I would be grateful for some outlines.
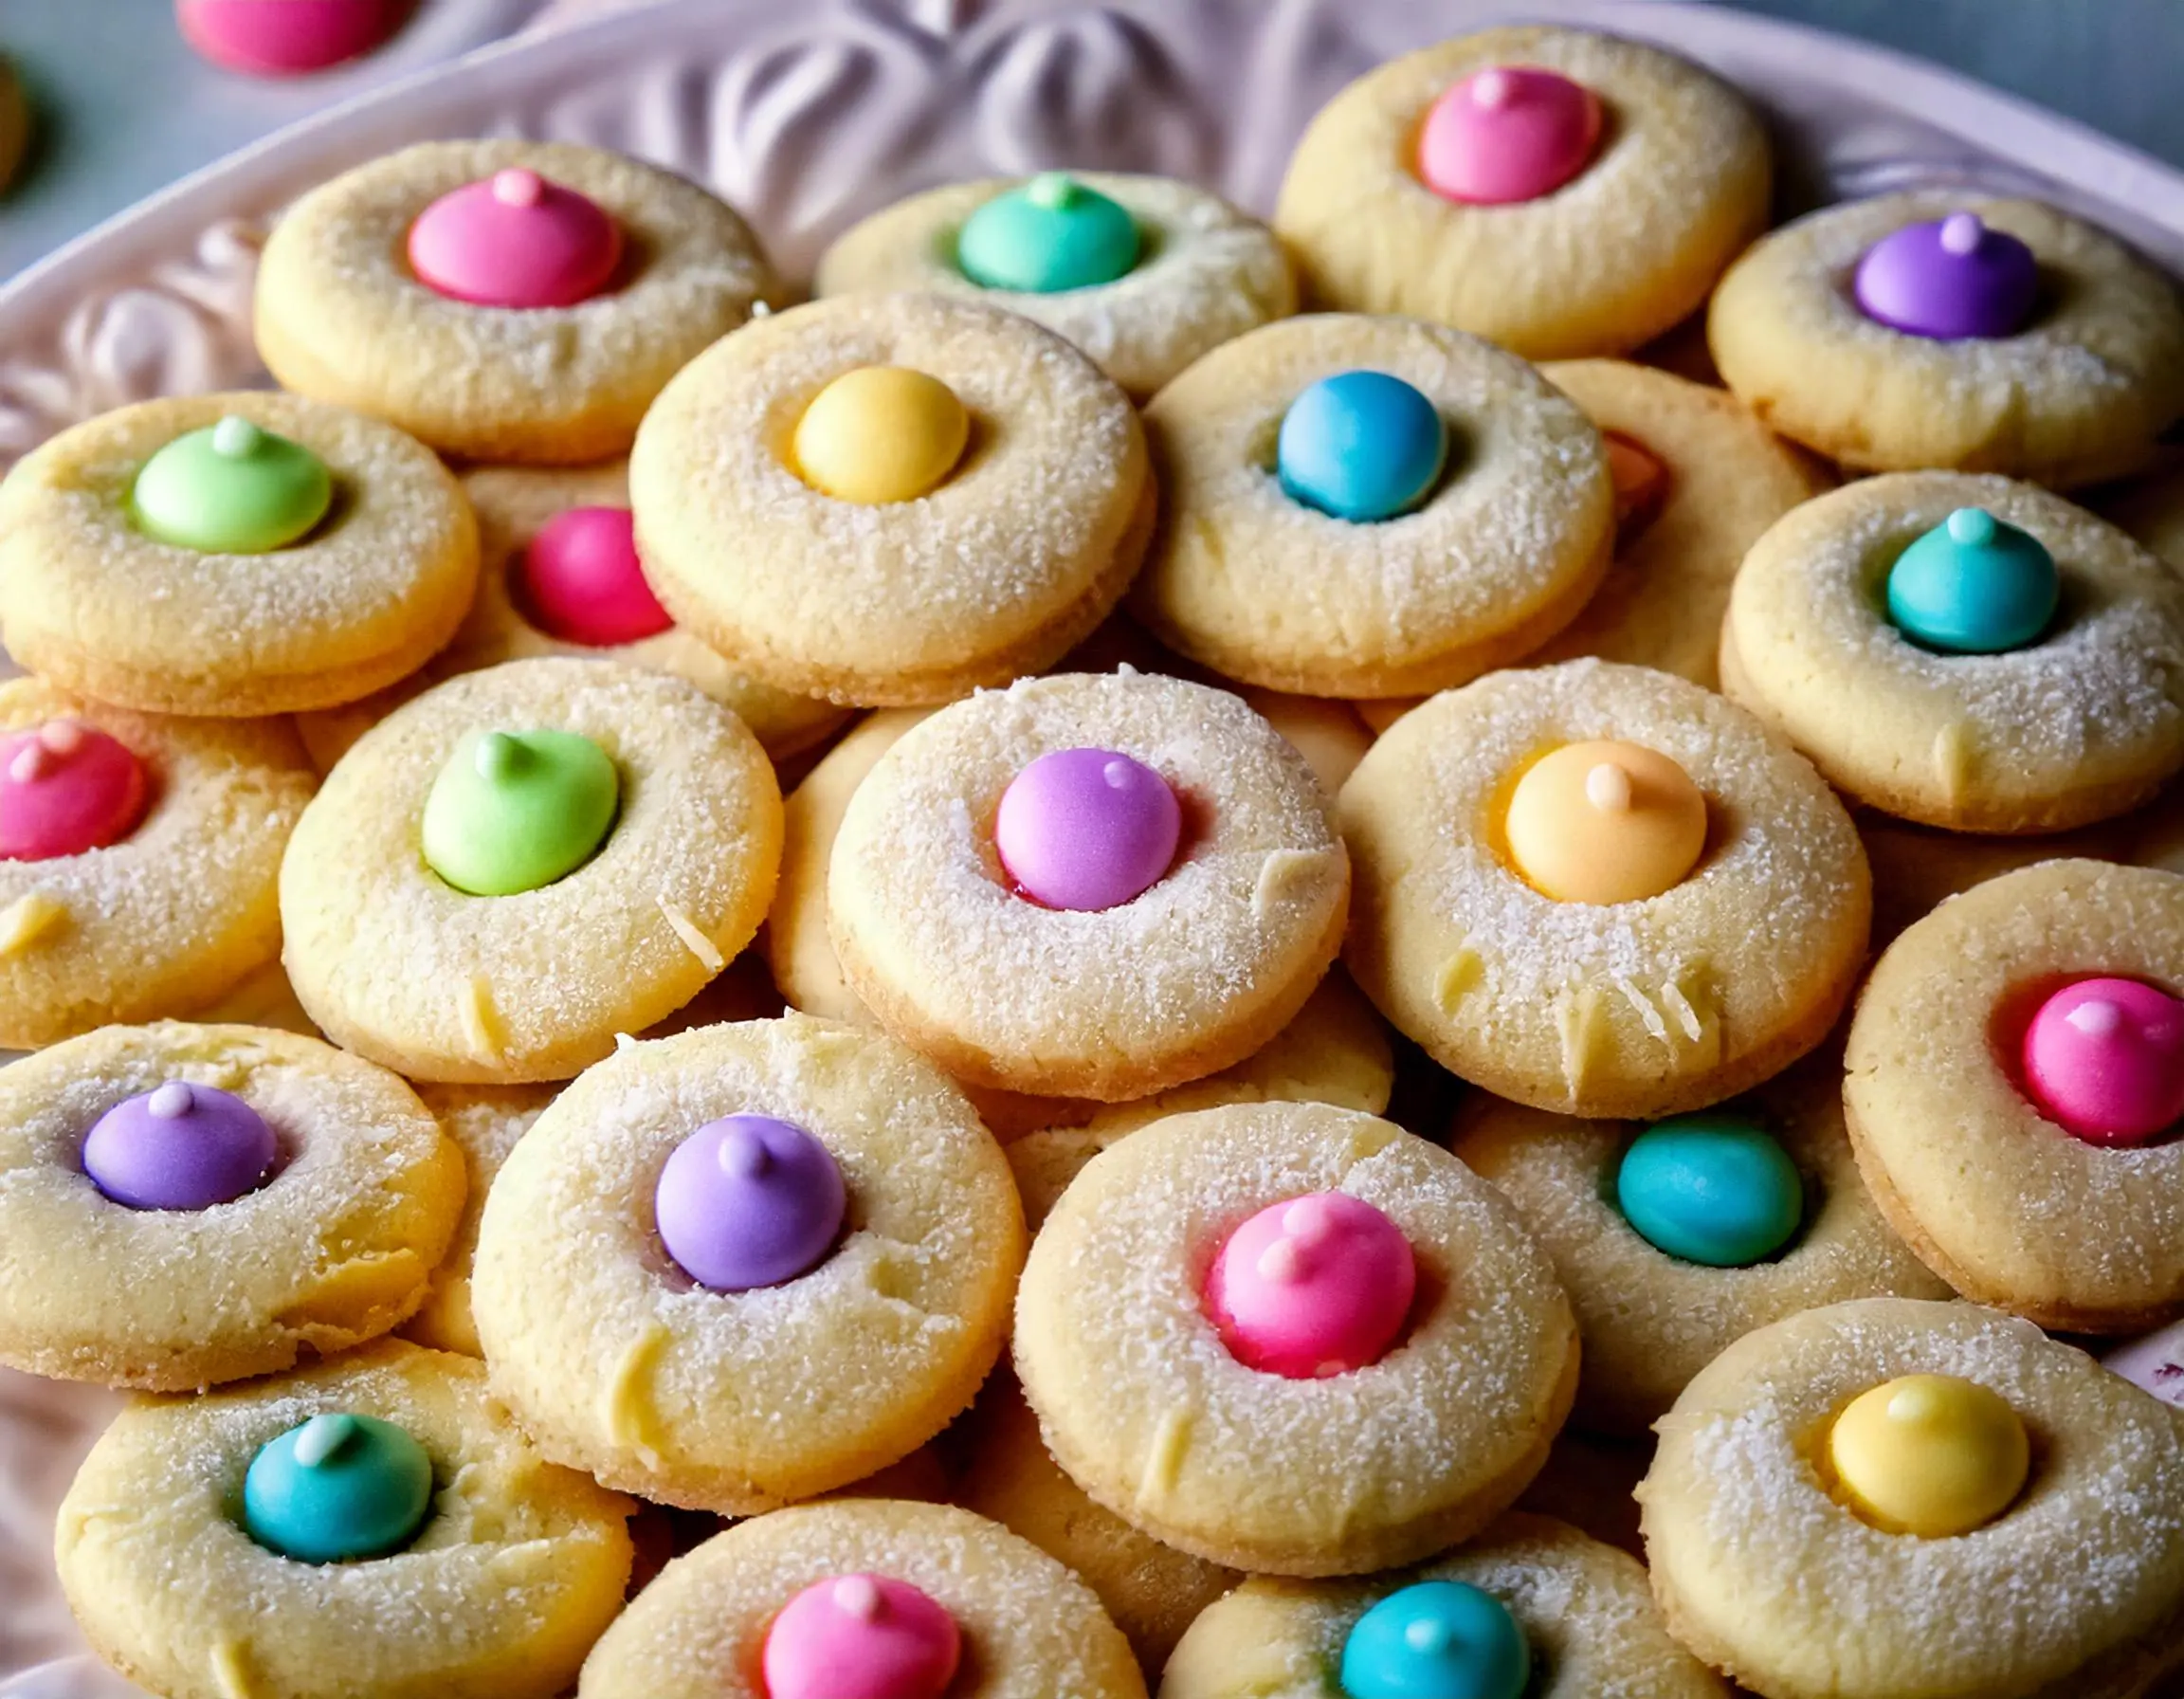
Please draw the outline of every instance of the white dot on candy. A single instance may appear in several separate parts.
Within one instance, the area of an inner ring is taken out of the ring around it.
[[[1117,760],[1106,763],[1102,770],[1102,776],[1109,787],[1119,790],[1128,788],[1132,776],[1130,767],[1124,761]]]
[[[1434,1653],[1447,1650],[1452,1639],[1449,1625],[1445,1621],[1430,1617],[1412,1620],[1404,1630],[1404,1639],[1412,1650],[1424,1653]]]
[[[1945,252],[1959,256],[1968,256],[1978,248],[1985,233],[1985,228],[1976,214],[1966,211],[1952,214],[1943,221],[1938,242]]]
[[[216,454],[225,458],[239,459],[250,455],[260,445],[262,434],[258,427],[249,420],[236,415],[227,415],[218,420],[212,429],[211,447]]]
[[[2122,1011],[2117,1003],[2102,998],[2092,998],[2079,1004],[2065,1016],[2066,1024],[2087,1038],[2105,1039],[2117,1032],[2122,1024]]]
[[[1301,1245],[1308,1246],[1321,1242],[1330,1235],[1333,1226],[1330,1211],[1323,1202],[1313,1198],[1304,1198],[1293,1203],[1283,1213],[1281,1223],[1283,1231]]]
[[[153,1117],[164,1120],[179,1119],[189,1114],[194,1107],[193,1092],[186,1082],[169,1081],[156,1087],[150,1095],[146,1105],[147,1110]]]
[[[771,1164],[771,1155],[760,1137],[747,1127],[734,1127],[722,1138],[717,1153],[719,1165],[724,1173],[736,1178],[754,1178],[765,1172]]]
[[[1472,96],[1476,104],[1485,109],[1497,109],[1507,105],[1516,92],[1515,79],[1504,69],[1494,67],[1478,73],[1472,83]]]
[[[74,754],[82,747],[84,737],[83,728],[74,721],[55,720],[46,723],[39,731],[39,740],[46,749],[58,756],[66,757]]]
[[[1302,1250],[1298,1241],[1292,1238],[1282,1238],[1268,1245],[1261,1254],[1256,1265],[1256,1272],[1268,1283],[1280,1285],[1292,1283],[1301,1278],[1304,1271]]]
[[[359,1425],[355,1416],[344,1413],[329,1413],[311,1416],[298,1432],[293,1452],[295,1463],[305,1469],[318,1469],[333,1458],[358,1431]]]
[[[10,761],[8,772],[10,779],[19,784],[28,784],[44,776],[48,770],[50,759],[48,749],[41,743],[34,742],[20,749]]]
[[[491,181],[491,192],[494,198],[504,205],[517,208],[526,208],[537,205],[542,197],[544,187],[543,179],[537,173],[524,168],[509,168],[496,173]]]
[[[507,778],[519,762],[520,749],[514,739],[503,733],[485,734],[477,744],[474,758],[475,769],[479,776],[489,780]]]
[[[883,1597],[876,1583],[869,1577],[850,1576],[838,1581],[832,1591],[833,1601],[840,1610],[857,1619],[869,1622],[877,1619],[882,1614],[884,1604]]]
[[[1634,802],[1630,776],[1625,769],[1611,762],[1600,762],[1587,773],[1584,789],[1588,801],[1597,811],[1613,813],[1628,813]]]

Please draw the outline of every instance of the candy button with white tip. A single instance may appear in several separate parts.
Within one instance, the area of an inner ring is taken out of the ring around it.
[[[1465,1583],[1435,1580],[1405,1587],[1378,1601],[1354,1624],[1342,1647],[1338,1677],[1345,1699],[1520,1699],[1531,1677],[1529,1643],[1505,1604],[1488,1593]]]
[[[201,553],[248,555],[267,553],[292,545],[314,530],[332,504],[332,480],[325,463],[308,448],[231,413],[209,427],[177,436],[153,454],[139,470],[132,487],[131,503],[139,527],[156,540]]]
[[[388,1556],[411,1544],[429,1515],[433,1488],[431,1460],[414,1438],[395,1424],[373,1416],[342,1412],[318,1415],[267,1442],[250,1462],[244,1483],[243,1525],[253,1542],[279,1555],[309,1564],[352,1562]]]
[[[1450,86],[1430,107],[1418,135],[1417,170],[1426,186],[1451,202],[1490,206],[1522,203],[1539,199],[1574,179],[1592,159],[1603,125],[1601,103],[1592,90],[1558,73],[1539,66],[1496,65],[1478,71]]]
[[[72,719],[54,719],[0,741],[0,860],[41,861],[80,854],[118,843],[129,835],[143,816],[150,786],[144,764],[129,748],[100,729]]]
[[[1207,1276],[1206,1308],[1232,1356],[1250,1368],[1289,1379],[1324,1379],[1364,1368],[1384,1357],[1404,1330],[1416,1288],[1416,1265],[1411,1246],[1399,1228],[1379,1209],[1346,1193],[1327,1192],[1294,1198],[1260,1211],[1238,1226],[1222,1246]]]
[[[939,1699],[955,1677],[961,1656],[961,1633],[953,1616],[927,1594],[907,1582],[879,1575],[854,1574],[820,1580],[792,1597],[767,1630],[761,1659],[766,1699]]]
[[[2019,239],[1985,224],[1975,213],[1960,210],[1942,219],[1905,226],[1872,245],[1859,261],[1852,281],[1854,300],[1866,318],[1902,333],[1940,340],[2007,338],[2024,329],[2032,317],[2039,294],[2039,266],[2030,248]]]
[[[528,168],[511,167],[446,193],[428,205],[410,225],[406,248],[412,271],[426,286],[447,299],[482,306],[514,309],[567,308],[605,292],[622,260],[625,237],[616,219],[588,197]]]
[[[2100,1145],[2125,1146],[2144,1143],[2184,1120],[2184,1001],[2144,982],[2114,977],[2089,977],[2073,981],[2047,996],[2028,1027],[2022,1050],[2028,1093],[2041,1112],[2078,1139]]]

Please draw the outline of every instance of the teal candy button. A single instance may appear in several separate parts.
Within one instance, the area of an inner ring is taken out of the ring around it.
[[[267,1442],[251,1461],[244,1484],[244,1525],[251,1539],[270,1551],[310,1564],[346,1562],[389,1555],[409,1546],[428,1518],[433,1490],[431,1463],[420,1444],[399,1427],[376,1417],[338,1413],[318,1415]]]
[[[1507,1608],[1491,1595],[1467,1584],[1443,1580],[1405,1587],[1375,1603],[1352,1628],[1342,1650],[1339,1672],[1341,1690],[1348,1699],[1520,1699],[1530,1678],[1531,1657],[1526,1639]]]
[[[424,859],[446,883],[471,895],[515,895],[552,884],[582,866],[595,853],[612,827],[619,801],[619,776],[606,754],[589,739],[561,730],[474,732],[462,738],[435,780],[423,810],[422,833]]]
[[[1740,1268],[1767,1260],[1793,1237],[1802,1222],[1805,1197],[1799,1172],[1773,1135],[1754,1118],[1712,1110],[1660,1122],[1642,1132],[1626,1152],[1616,1176],[1616,1198],[1624,1216],[1640,1235],[1668,1255],[1708,1267]]]
[[[1049,172],[983,204],[966,221],[957,237],[957,265],[965,276],[985,288],[1048,295],[1110,283],[1133,270],[1141,253],[1141,236],[1133,215],[1118,202],[1065,174]]]
[[[1383,372],[1357,369],[1323,378],[1298,394],[1283,416],[1277,439],[1277,471],[1282,487],[1292,499],[1347,521],[1369,522],[1396,518],[1423,503],[1440,479],[1447,452],[1447,426],[1432,402],[1412,385]]]
[[[2054,616],[2060,596],[2060,575],[2051,555],[2035,538],[1978,508],[1962,508],[1912,542],[1890,570],[1885,590],[1890,621],[1914,643],[1945,652],[1989,654],[2021,649],[2037,642]]]
[[[138,471],[131,502],[140,528],[159,541],[206,553],[260,554],[282,548],[308,534],[326,514],[332,500],[331,478],[324,463],[301,444],[263,429],[245,418],[229,414],[211,427],[178,436],[155,452]]]

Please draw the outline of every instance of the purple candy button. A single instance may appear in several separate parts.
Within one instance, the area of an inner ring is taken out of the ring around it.
[[[1943,340],[2010,337],[2022,329],[2032,313],[2038,292],[2038,265],[2030,249],[2019,239],[1988,227],[1973,212],[1960,211],[1941,220],[1910,225],[1892,232],[1866,250],[1856,269],[1853,291],[1859,307],[1869,319],[1907,334]]]
[[[1002,795],[994,824],[995,847],[1005,870],[1025,895],[1050,908],[1086,911],[1111,908],[1134,900],[1164,877],[1175,854],[1181,831],[1181,810],[1174,790],[1155,770],[1124,754],[1093,748],[1075,748],[1041,756],[1017,775]]]
[[[104,1113],[87,1133],[81,1154],[84,1172],[107,1197],[127,1207],[145,1210],[201,1210],[234,1200],[259,1187],[278,1155],[275,1137],[264,1119],[241,1098],[212,1087],[171,1080],[148,1093],[128,1098]]]
[[[673,1260],[702,1287],[720,1291],[738,1291],[782,1284],[807,1272],[826,1257],[841,1231],[847,1199],[841,1173],[826,1146],[799,1126],[768,1116],[741,1114],[708,1123],[685,1138],[668,1157],[654,1197],[660,1237]]]

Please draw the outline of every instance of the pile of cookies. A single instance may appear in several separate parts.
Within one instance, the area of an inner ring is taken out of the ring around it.
[[[135,1391],[60,1509],[59,1577],[98,1652],[171,1699],[2131,1699],[2184,1663],[2184,1422],[2156,1392],[2184,1374],[2184,482],[2141,481],[2184,403],[2184,319],[2170,282],[2097,229],[2030,202],[1919,191],[1824,210],[1770,232],[1766,131],[1733,89],[1655,48],[1528,27],[1472,35],[1388,64],[1338,95],[1301,138],[1271,228],[1184,182],[1076,172],[937,188],[848,229],[795,307],[748,227],[709,193],[628,157],[520,139],[424,144],[356,168],[287,209],[263,253],[255,334],[280,389],[126,406],[54,437],[0,483],[0,636],[32,676],[0,687],[0,1042],[35,1052],[0,1071],[0,1362]]]

